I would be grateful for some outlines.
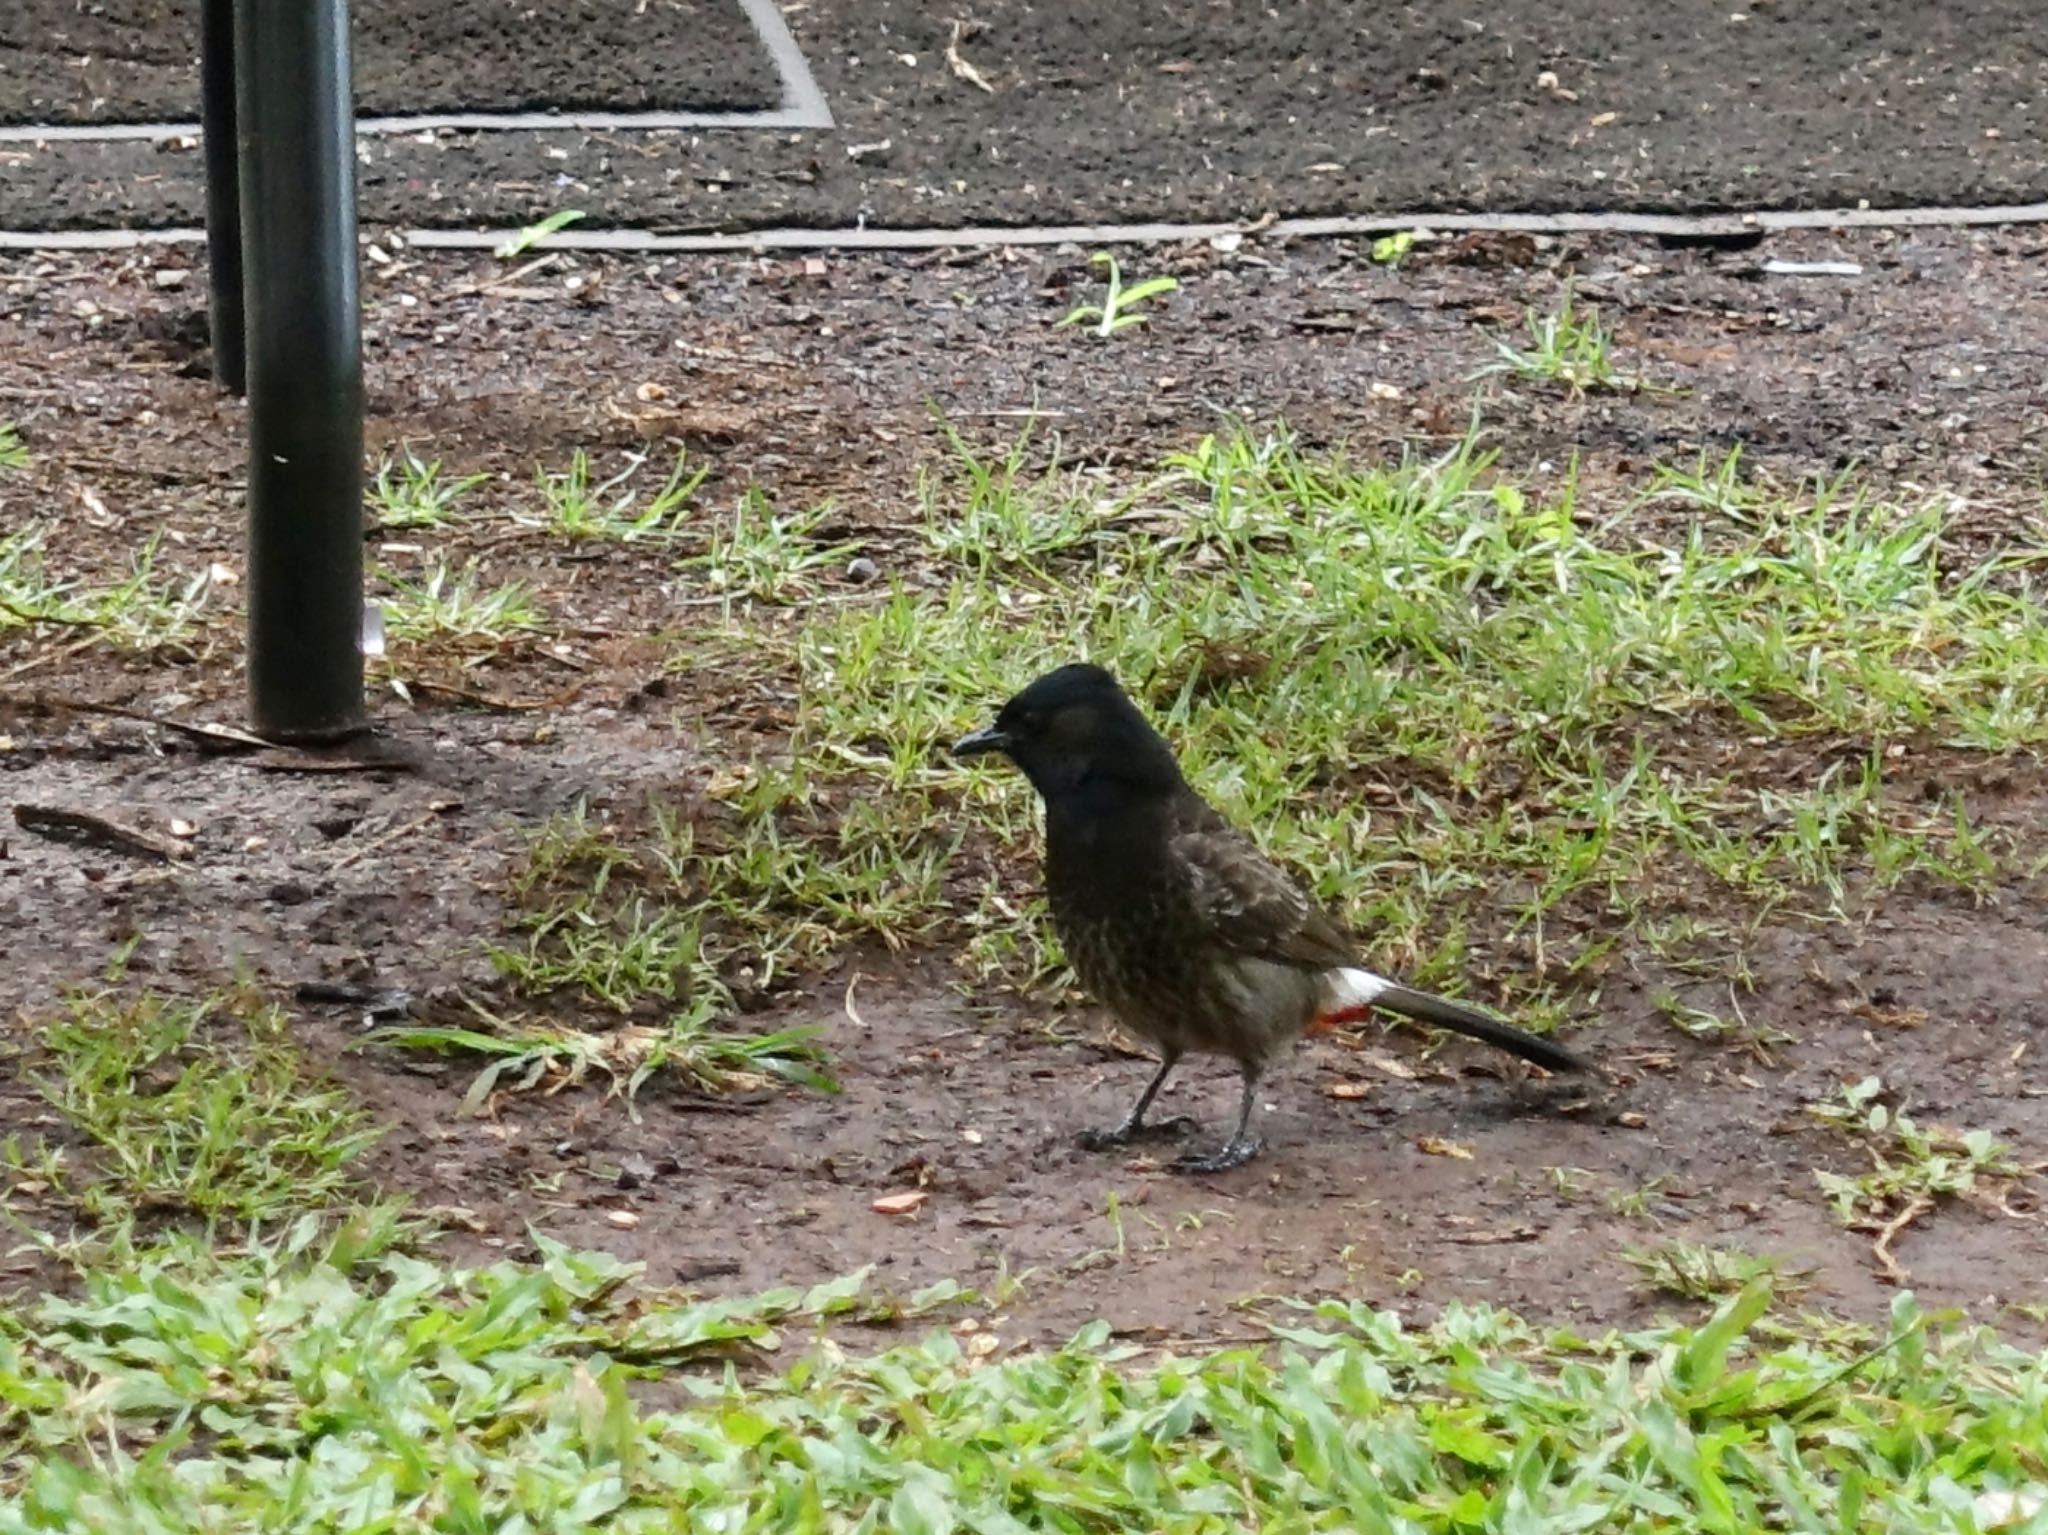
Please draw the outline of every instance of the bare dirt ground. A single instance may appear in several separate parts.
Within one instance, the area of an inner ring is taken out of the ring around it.
[[[524,24],[512,24],[519,9],[487,0],[436,0],[431,4],[371,0],[349,7],[357,109],[366,114],[599,107],[615,110],[759,110],[780,100],[780,80],[736,0],[578,0],[525,11]],[[23,0],[0,23],[0,122],[71,123],[194,121],[199,115],[199,5],[193,0],[102,0],[92,5]]]
[[[549,261],[515,278],[488,262],[385,251],[368,276],[372,454],[403,442],[455,469],[503,476],[476,491],[477,519],[431,541],[546,596],[551,634],[376,695],[377,725],[404,760],[375,770],[317,771],[289,754],[212,755],[162,727],[51,705],[52,694],[187,720],[239,716],[235,585],[217,585],[221,621],[190,645],[123,659],[80,631],[14,628],[0,640],[0,796],[194,827],[192,858],[158,867],[0,827],[0,922],[23,1020],[135,940],[134,977],[178,991],[222,986],[239,966],[280,997],[305,980],[490,984],[475,950],[503,921],[503,879],[528,827],[581,797],[626,811],[778,748],[801,699],[675,661],[701,595],[679,587],[668,551],[568,552],[489,513],[531,493],[535,465],[682,445],[715,471],[698,504],[721,509],[752,483],[783,507],[835,506],[816,536],[853,544],[885,574],[917,579],[915,476],[942,452],[933,405],[977,443],[1007,443],[1035,405],[1072,463],[1146,466],[1234,415],[1373,456],[1461,433],[1490,334],[1555,301],[1567,266],[1618,327],[1623,356],[1673,391],[1572,400],[1533,390],[1495,391],[1487,425],[1511,465],[1579,458],[1587,484],[1741,445],[1755,469],[1786,479],[1860,465],[1883,486],[1951,490],[1986,546],[2039,526],[2048,361],[2037,232],[1810,237],[1732,254],[1628,241],[1445,243],[1395,271],[1345,243],[1156,253],[1187,285],[1153,327],[1101,349],[1050,327],[1091,278],[1079,252],[825,260]],[[1870,1070],[1907,1089],[1921,1118],[1992,1130],[2033,1162],[2048,1148],[2048,917],[2030,883],[1965,897],[1905,887],[1856,925],[1771,928],[1747,1016],[1796,1042],[1759,1053],[1679,1038],[1635,979],[1614,977],[1569,1033],[1614,1072],[1613,1096],[1583,1106],[1519,1087],[1458,1047],[1428,1058],[1410,1036],[1311,1045],[1269,1090],[1268,1154],[1243,1172],[1199,1183],[1075,1148],[1072,1130],[1115,1113],[1147,1070],[1053,1000],[963,991],[947,955],[850,952],[751,1005],[750,1026],[821,1024],[846,1091],[708,1099],[650,1086],[638,1122],[590,1089],[504,1099],[482,1120],[461,1111],[470,1066],[351,1048],[360,1026],[346,1011],[297,1008],[310,1049],[394,1129],[368,1163],[375,1180],[461,1215],[479,1250],[522,1250],[527,1225],[649,1262],[652,1277],[735,1291],[824,1278],[871,1261],[901,1285],[1037,1270],[1015,1303],[1020,1325],[1053,1336],[1088,1316],[1198,1339],[1233,1336],[1232,1303],[1257,1292],[1489,1300],[1585,1327],[1630,1323],[1658,1309],[1618,1253],[1656,1240],[1731,1241],[1814,1267],[1814,1304],[1872,1317],[1890,1293],[1866,1235],[1842,1231],[1815,1190],[1814,1168],[1856,1164],[1802,1106]],[[14,255],[0,264],[0,418],[18,422],[32,466],[0,484],[0,527],[49,522],[51,566],[86,582],[115,579],[150,535],[171,579],[240,570],[241,411],[206,382],[201,274],[167,275],[168,262]],[[1956,1203],[1900,1235],[1896,1251],[1921,1296],[2037,1333],[2048,1237],[2023,1198],[2004,1211]],[[2048,822],[2038,763],[1960,764],[2003,821]],[[1189,1070],[1171,1105],[1214,1122],[1230,1096],[1220,1070]],[[43,1112],[17,1061],[0,1061],[0,1122],[33,1124]],[[1857,260],[1858,278],[1772,277],[1765,256]],[[874,1195],[921,1185],[932,1197],[913,1222],[873,1214]],[[421,538],[373,536],[372,555],[403,568]],[[814,600],[866,600],[850,573]],[[1469,1148],[1469,1160],[1426,1153],[1431,1136]]]
[[[1603,0],[1478,0],[1462,7],[1335,0],[1312,6],[1197,0],[1106,7],[1063,0],[987,0],[951,9],[903,0],[804,0],[783,10],[839,125],[836,132],[454,132],[374,137],[363,143],[359,197],[367,220],[442,228],[525,224],[561,207],[585,211],[588,223],[669,230],[1053,223],[1468,210],[1711,211],[1730,208],[2022,204],[2048,199],[2048,163],[2038,122],[2048,71],[2034,0],[1811,0],[1629,8]],[[606,0],[548,7],[548,24],[506,28],[503,3],[367,0],[356,8],[364,108],[742,106],[775,92],[759,47],[739,29],[730,3]],[[196,100],[190,0],[125,0],[81,13],[72,0],[15,0],[0,28],[0,120],[157,117]],[[34,142],[0,146],[0,228],[133,228],[202,223],[201,157],[188,144]]]

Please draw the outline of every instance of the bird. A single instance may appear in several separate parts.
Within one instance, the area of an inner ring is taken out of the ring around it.
[[[1273,1061],[1298,1039],[1369,1019],[1376,1007],[1475,1038],[1554,1072],[1589,1072],[1587,1061],[1553,1041],[1514,1027],[1468,1005],[1401,985],[1364,967],[1355,937],[1189,784],[1172,749],[1108,670],[1077,662],[1044,673],[1002,704],[993,722],[951,744],[958,760],[996,753],[1020,770],[1043,802],[1045,891],[1052,925],[1082,986],[1158,1053],[1160,1065],[1127,1115],[1112,1128],[1083,1131],[1082,1146],[1097,1151],[1190,1127],[1186,1118],[1148,1124],[1146,1114],[1183,1056],[1208,1054],[1234,1059],[1242,1077],[1236,1128],[1226,1143],[1209,1154],[1190,1152],[1171,1164],[1180,1172],[1211,1175],[1243,1166],[1263,1148],[1249,1127],[1258,1085]]]

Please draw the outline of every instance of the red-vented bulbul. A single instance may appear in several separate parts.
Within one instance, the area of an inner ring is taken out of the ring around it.
[[[1374,1006],[1474,1037],[1553,1071],[1587,1070],[1585,1061],[1553,1042],[1504,1024],[1468,1006],[1399,985],[1361,967],[1352,937],[1187,784],[1170,747],[1103,668],[1078,663],[1050,672],[1007,701],[993,724],[956,742],[955,756],[1002,753],[1024,772],[1045,803],[1045,877],[1052,921],[1079,980],[1128,1026],[1157,1046],[1163,1062],[1127,1117],[1112,1129],[1083,1134],[1090,1149],[1122,1144],[1155,1127],[1143,1118],[1173,1067],[1185,1053],[1219,1054],[1237,1061],[1244,1081],[1235,1133],[1213,1154],[1183,1156],[1175,1168],[1207,1174],[1241,1166],[1260,1149],[1248,1127],[1258,1081],[1270,1061],[1297,1038],[1368,1018]]]

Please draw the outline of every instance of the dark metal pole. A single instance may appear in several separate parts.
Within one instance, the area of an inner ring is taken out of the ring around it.
[[[207,247],[210,285],[209,320],[214,377],[223,388],[237,395],[245,391],[243,279],[236,131],[233,0],[202,0],[200,23],[202,121],[207,193]]]
[[[249,684],[252,725],[268,737],[306,741],[339,739],[364,729],[363,624],[362,398],[353,117],[346,0],[234,0],[249,398]]]

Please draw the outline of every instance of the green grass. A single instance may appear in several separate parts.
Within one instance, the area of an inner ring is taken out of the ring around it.
[[[948,422],[939,423],[953,452],[954,474],[946,475],[927,467],[919,477],[925,547],[940,560],[987,575],[1019,568],[1047,578],[1058,555],[1086,546],[1120,508],[1094,500],[1055,470],[1033,470],[1035,430],[1028,426],[999,457],[981,458]],[[1045,450],[1056,461],[1061,453],[1056,438]]]
[[[30,1177],[95,1222],[116,1226],[137,1216],[184,1218],[234,1225],[271,1221],[340,1203],[353,1193],[350,1163],[379,1133],[337,1088],[312,1080],[289,1037],[288,1021],[278,1009],[244,997],[191,1000],[110,990],[78,993],[37,1031],[41,1055],[30,1080],[90,1150],[83,1161],[32,1136],[10,1138],[5,1159],[14,1189]]]
[[[1475,445],[1390,467],[1303,457],[1285,441],[1224,437],[1178,458],[1157,481],[1126,488],[1106,516],[1099,485],[1026,477],[1013,462],[970,462],[959,479],[964,512],[948,574],[820,615],[795,634],[800,760],[819,781],[846,777],[855,743],[860,777],[932,820],[1012,838],[1030,821],[1024,787],[1000,769],[947,776],[939,748],[1041,668],[1083,654],[1113,666],[1173,736],[1195,781],[1381,942],[1390,962],[1443,979],[1466,968],[1466,937],[1504,906],[1529,980],[1601,964],[1609,942],[1653,923],[1674,952],[1677,916],[1738,904],[1754,923],[1781,909],[1835,915],[1910,877],[1981,889],[2014,852],[1954,794],[1927,802],[1893,787],[1934,752],[2032,747],[2047,736],[2048,622],[2027,594],[2027,550],[1988,564],[1959,564],[1946,552],[1944,507],[1880,504],[1845,484],[1746,490],[1738,509],[1705,510],[1722,471],[1651,477],[1628,503],[1583,508],[1569,474],[1536,486],[1501,475]],[[1685,516],[1671,542],[1642,539],[1636,519]]]
[[[464,1108],[474,1113],[486,1112],[495,1092],[555,1092],[600,1076],[608,1085],[608,1094],[623,1097],[636,1119],[638,1093],[649,1080],[663,1074],[703,1093],[755,1090],[790,1081],[825,1093],[838,1091],[812,1029],[792,1029],[750,1034],[713,1026],[714,1007],[700,1005],[669,1014],[659,1022],[588,1031],[552,1020],[503,1018],[472,1003],[477,1017],[461,1025],[411,1024],[381,1029],[365,1037],[365,1043],[483,1058],[485,1062],[464,1097]],[[550,978],[550,988],[567,983]]]
[[[923,558],[885,590],[689,631],[675,665],[736,683],[749,676],[798,700],[790,751],[731,761],[688,821],[660,805],[597,830],[572,817],[549,829],[517,890],[521,937],[500,966],[534,983],[566,977],[615,1011],[735,980],[759,988],[852,942],[956,946],[971,976],[1026,981],[1059,965],[1032,892],[1033,799],[1013,773],[954,765],[942,747],[1041,669],[1084,654],[1114,667],[1173,737],[1195,782],[1368,935],[1380,961],[1425,983],[1489,993],[1541,1029],[1627,957],[1732,983],[1726,1015],[1672,1006],[1680,1028],[1768,1048],[1740,1016],[1750,935],[1765,922],[1852,919],[1906,881],[1982,892],[2041,854],[1942,784],[1944,764],[2048,741],[2048,619],[2032,596],[2033,548],[1985,560],[1953,552],[1950,504],[1881,501],[1849,481],[1772,485],[1727,462],[1656,471],[1589,504],[1571,470],[1537,479],[1506,474],[1476,442],[1394,464],[1362,464],[1236,433],[1212,438],[1139,479],[1042,469],[1028,437],[991,456],[965,444],[921,485]],[[787,601],[831,554],[757,504],[710,562],[729,590]]]
[[[1767,1280],[1775,1294],[1784,1297],[1803,1287],[1796,1276],[1787,1274],[1780,1260],[1729,1247],[1675,1241],[1644,1248],[1624,1248],[1621,1257],[1656,1291],[1692,1301],[1713,1301],[1740,1293],[1752,1284]]]
[[[1869,1172],[1851,1176],[1818,1170],[1815,1175],[1840,1221],[1855,1228],[1881,1227],[1895,1219],[1902,1225],[1933,1209],[1938,1201],[1971,1195],[1987,1184],[2018,1178],[2023,1173],[2010,1148],[1985,1131],[1921,1125],[1903,1111],[1882,1101],[1887,1089],[1879,1076],[1868,1076],[1839,1088],[1829,1098],[1809,1107],[1813,1116],[1859,1140],[1872,1165]]]
[[[944,920],[943,870],[953,846],[941,830],[915,824],[918,807],[871,801],[823,805],[803,780],[763,766],[725,788],[723,813],[691,819],[659,801],[634,820],[596,821],[579,807],[541,826],[511,884],[513,942],[491,950],[498,971],[534,995],[573,987],[590,1003],[622,1015],[652,1002],[662,1009],[726,1006],[735,979],[756,990],[771,987],[786,971],[819,961],[854,931],[905,948]]]
[[[546,241],[548,237],[585,217],[583,210],[561,209],[521,228],[494,250],[493,254],[501,261],[514,260]]]
[[[459,504],[478,486],[488,482],[488,475],[445,476],[441,460],[423,461],[407,446],[395,456],[388,456],[380,463],[368,492],[368,500],[380,527],[388,531],[445,528],[460,519]]]
[[[595,891],[589,900],[572,899],[518,919],[527,939],[522,947],[494,946],[490,955],[498,971],[532,994],[576,986],[605,1008],[624,1015],[645,998],[673,1004],[717,987],[714,969],[704,960],[702,928],[689,908],[651,903],[640,895],[617,903],[605,903]]]
[[[617,1017],[589,1030],[558,1016],[503,1016],[472,1000],[473,1017],[453,1024],[407,1025],[375,1032],[373,1042],[484,1058],[467,1106],[481,1110],[494,1091],[555,1091],[598,1077],[632,1108],[643,1085],[659,1074],[705,1092],[759,1089],[777,1080],[837,1091],[814,1029],[750,1031],[733,1023],[735,979],[756,990],[773,985],[783,965],[821,958],[855,910],[877,921],[891,887],[915,880],[916,857],[904,868],[881,837],[851,856],[781,828],[771,812],[751,822],[752,834],[734,841],[657,803],[632,831],[592,818],[582,806],[540,825],[511,881],[508,940],[485,946],[491,964],[517,995],[565,1002],[571,1016],[594,1009]],[[936,886],[921,886],[897,901],[909,921],[921,902],[938,900]]]
[[[487,588],[477,561],[471,559],[458,573],[443,560],[415,579],[384,568],[376,572],[391,590],[382,600],[391,638],[405,643],[448,646],[457,649],[496,648],[522,635],[537,634],[545,628],[544,618],[525,583],[511,582]]]
[[[1642,379],[1621,375],[1613,358],[1613,339],[1594,308],[1579,304],[1569,285],[1556,310],[1539,316],[1533,309],[1525,312],[1525,344],[1519,345],[1503,336],[1494,338],[1495,360],[1473,373],[1475,379],[1501,374],[1526,382],[1562,384],[1570,395],[1642,388]]]
[[[705,551],[678,561],[678,570],[700,576],[710,593],[736,603],[751,601],[774,605],[788,604],[813,593],[824,571],[844,564],[856,547],[849,542],[824,542],[820,535],[836,514],[830,506],[777,513],[765,495],[752,488],[737,498],[732,515],[713,522]]]
[[[514,513],[514,520],[572,543],[670,541],[680,536],[695,495],[710,474],[709,465],[691,469],[685,453],[679,451],[669,475],[660,486],[645,496],[634,485],[646,461],[635,455],[619,473],[593,484],[588,456],[578,448],[565,471],[541,471],[537,480],[542,506],[536,514]]]
[[[94,629],[106,643],[126,651],[145,652],[177,644],[191,635],[203,613],[209,579],[203,572],[176,587],[162,580],[156,568],[161,536],[151,536],[131,559],[128,575],[110,585],[94,586],[52,574],[46,558],[48,527],[32,523],[0,537],[0,632],[35,625]]]
[[[640,1266],[533,1234],[534,1259],[471,1266],[438,1255],[432,1230],[386,1202],[357,1203],[338,1180],[360,1122],[304,1079],[274,1012],[108,992],[81,997],[43,1029],[52,1109],[123,1168],[132,1214],[164,1193],[247,1223],[231,1240],[179,1230],[86,1246],[32,1232],[34,1243],[75,1268],[56,1291],[0,1301],[0,1535],[514,1530],[1218,1531],[1702,1530],[1973,1531],[2023,1527],[2048,1494],[2048,1359],[1897,1297],[1883,1332],[1772,1309],[1776,1277],[1757,1259],[1672,1267],[1719,1304],[1698,1323],[1586,1336],[1455,1301],[1422,1328],[1358,1301],[1263,1301],[1232,1323],[1243,1342],[1143,1349],[1090,1322],[1062,1346],[1036,1346],[1013,1330],[1004,1294],[982,1297],[947,1278],[904,1295],[865,1270],[809,1287],[715,1300],[650,1286]],[[955,1324],[885,1347],[843,1329],[943,1317]]]
[[[741,1363],[778,1343],[777,1326],[818,1326],[872,1303],[865,1279],[710,1303],[638,1288],[632,1266],[542,1241],[540,1263],[459,1269],[397,1251],[375,1212],[327,1237],[310,1221],[232,1262],[176,1244],[0,1319],[0,1531],[543,1530],[1208,1531],[1690,1530],[1973,1531],[2018,1525],[2048,1491],[2048,1361],[1896,1302],[1885,1337],[1852,1341],[1769,1313],[1768,1285],[1749,1285],[1701,1324],[1583,1338],[1456,1302],[1422,1329],[1362,1304],[1334,1302],[1277,1315],[1268,1346],[1149,1354],[1091,1323],[1060,1349],[1006,1351],[997,1319],[972,1333],[937,1332],[878,1354],[827,1344],[780,1371]],[[901,1316],[972,1299],[945,1286],[880,1309]]]
[[[20,437],[17,428],[10,422],[0,421],[0,470],[25,472],[29,466],[30,460],[27,449]]]

